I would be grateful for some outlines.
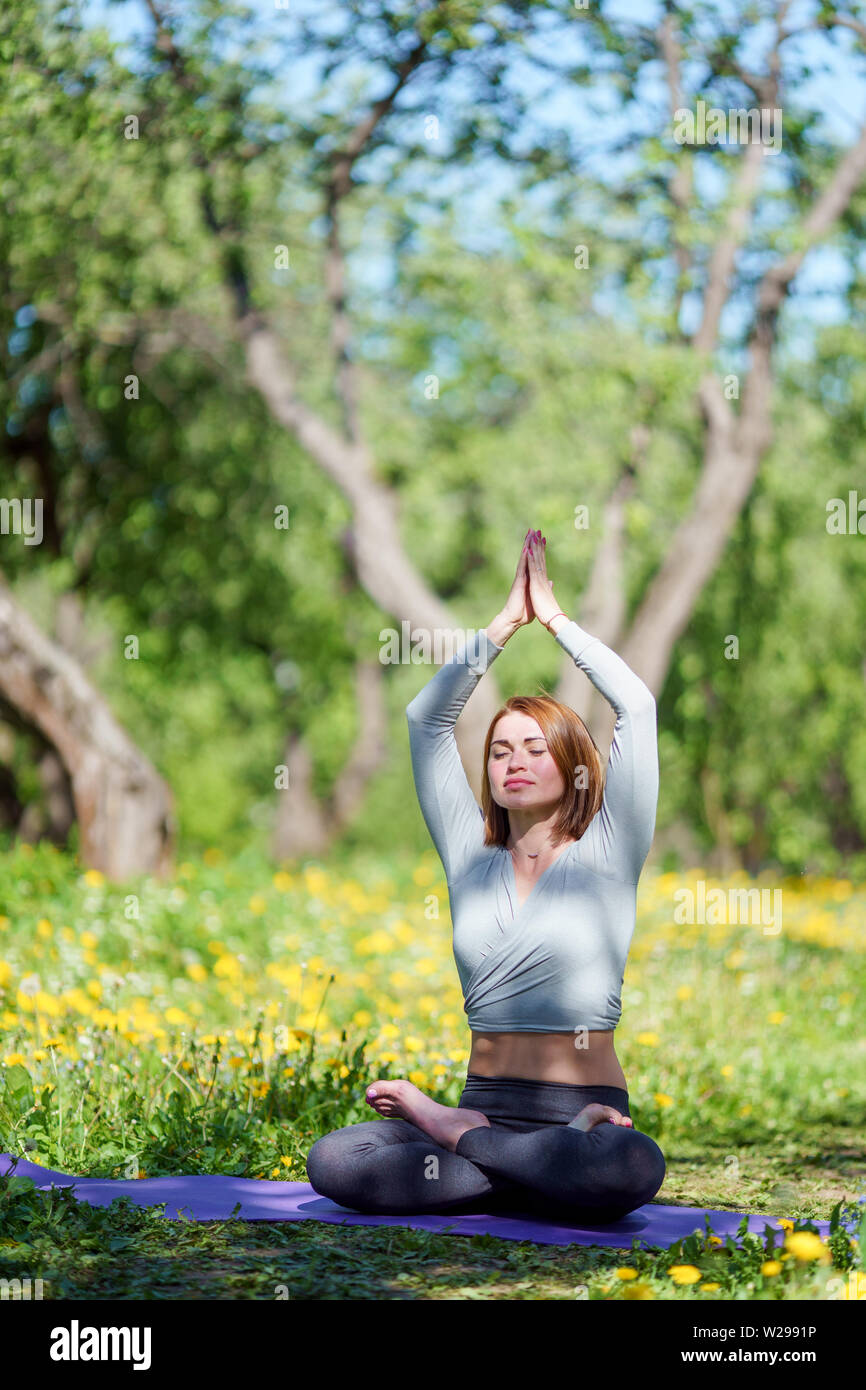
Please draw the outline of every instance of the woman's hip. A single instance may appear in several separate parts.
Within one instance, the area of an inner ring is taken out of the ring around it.
[[[628,1091],[620,1087],[605,1085],[583,1085],[568,1083],[538,1081],[514,1077],[491,1077],[477,1075],[469,1071],[457,1107],[476,1109],[498,1124],[517,1129],[528,1129],[541,1124],[569,1124],[587,1104],[598,1103],[617,1109],[623,1116],[629,1117]]]

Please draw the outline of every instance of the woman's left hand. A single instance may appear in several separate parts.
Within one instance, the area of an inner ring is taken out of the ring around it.
[[[537,618],[545,627],[561,608],[554,595],[553,588],[546,571],[546,540],[539,531],[532,531],[530,535],[527,561],[529,580],[529,591],[532,607]]]

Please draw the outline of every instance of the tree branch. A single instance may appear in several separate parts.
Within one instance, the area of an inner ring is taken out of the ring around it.
[[[654,36],[664,61],[672,115],[683,107],[684,102],[680,80],[680,61],[682,55],[671,12],[667,11]],[[677,161],[675,172],[669,184],[669,193],[677,213],[683,218],[687,215],[691,204],[693,189],[692,165],[689,157],[681,153]],[[691,266],[691,256],[677,234],[675,214],[672,240],[678,271],[678,281],[675,298],[674,319],[678,324],[685,290],[686,279]]]
[[[346,305],[345,259],[340,239],[339,205],[352,189],[352,169],[383,117],[391,110],[398,95],[426,55],[427,43],[423,39],[396,69],[397,77],[389,92],[374,104],[366,116],[355,125],[344,147],[332,156],[333,168],[326,185],[327,248],[325,262],[326,294],[332,310],[331,342],[335,360],[336,376],[335,381],[336,393],[341,406],[344,432],[353,443],[359,443],[361,435],[358,408],[358,380],[355,366],[349,355],[350,323]]]

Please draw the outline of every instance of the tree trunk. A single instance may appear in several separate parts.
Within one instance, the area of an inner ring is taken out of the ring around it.
[[[172,791],[113,716],[105,700],[88,680],[74,658],[44,635],[17,602],[8,586],[0,579],[0,693],[55,749],[69,777],[80,836],[80,852],[83,863],[116,881],[141,873],[167,874],[171,870],[175,831]]]

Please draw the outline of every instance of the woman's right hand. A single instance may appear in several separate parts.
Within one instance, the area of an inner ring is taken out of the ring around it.
[[[529,594],[528,557],[528,547],[531,530],[528,529],[510,593],[501,614],[515,629],[534,621],[535,615]]]

